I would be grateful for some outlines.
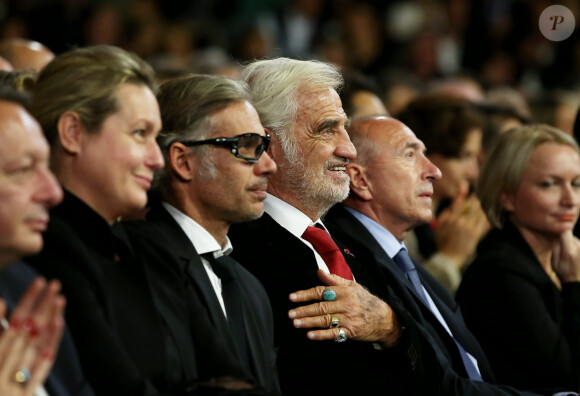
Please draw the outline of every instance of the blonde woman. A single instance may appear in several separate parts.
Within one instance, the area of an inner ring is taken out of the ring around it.
[[[571,136],[547,125],[532,125],[518,127],[498,136],[481,171],[477,189],[478,196],[493,228],[478,246],[477,257],[467,270],[457,295],[466,322],[485,350],[498,381],[522,389],[557,388],[578,392],[580,372],[580,242],[572,233],[580,208],[580,157],[578,145]]]

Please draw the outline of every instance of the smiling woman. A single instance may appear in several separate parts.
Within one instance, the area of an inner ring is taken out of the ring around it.
[[[98,46],[73,50],[58,56],[42,71],[34,88],[32,111],[44,129],[52,148],[51,165],[66,194],[62,204],[53,209],[42,252],[30,260],[46,277],[61,279],[68,304],[66,319],[76,343],[84,370],[97,394],[118,395],[135,395],[164,393],[169,389],[184,389],[198,376],[191,337],[173,338],[164,325],[167,321],[156,309],[152,288],[144,264],[132,253],[132,247],[115,220],[145,207],[155,171],[163,166],[164,161],[156,141],[161,125],[159,109],[155,94],[157,89],[153,71],[143,60],[116,47]]]
[[[555,388],[577,391],[580,384],[580,241],[571,234],[580,209],[580,151],[573,138],[561,131],[546,125],[521,126],[497,137],[482,168],[477,189],[483,207],[494,228],[479,244],[476,259],[466,271],[457,295],[466,322],[484,348],[499,382],[524,389]]]

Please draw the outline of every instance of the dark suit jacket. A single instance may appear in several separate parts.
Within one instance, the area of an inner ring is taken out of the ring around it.
[[[234,364],[242,370],[239,356],[235,351],[234,342],[232,334],[200,257],[190,240],[179,225],[161,205],[156,205],[147,213],[147,220],[123,223],[135,247],[144,257],[150,270],[157,280],[156,287],[164,287],[163,304],[174,304],[175,300],[181,298],[174,291],[182,288],[194,298],[198,298],[209,314],[216,337],[220,339],[221,343],[232,353],[229,357],[228,365]],[[234,271],[241,287],[244,321],[252,366],[246,377],[251,379],[259,386],[271,392],[279,392],[279,387],[275,364],[276,355],[274,350],[272,313],[267,294],[258,280],[239,264],[235,263]],[[217,358],[216,351],[208,348],[206,355],[199,358],[203,362]],[[194,323],[192,327],[197,328],[203,325]],[[168,278],[168,274],[174,274],[173,279]]]
[[[479,340],[487,354],[499,381],[523,388],[559,387],[578,391],[580,384],[580,282],[564,283],[561,291],[555,286],[543,269],[530,247],[513,224],[508,221],[502,230],[494,229],[479,244],[475,261],[468,268],[456,297],[461,306],[467,324]]]
[[[350,340],[339,344],[332,341],[310,341],[306,336],[307,330],[294,328],[287,312],[299,305],[289,302],[289,293],[321,285],[316,274],[318,267],[314,254],[311,249],[272,219],[267,213],[259,219],[252,222],[231,226],[229,235],[235,248],[232,254],[237,260],[261,280],[268,293],[274,311],[275,331],[275,342],[279,349],[277,362],[282,391],[286,395],[317,395],[328,393],[335,395],[371,395],[379,391],[391,395],[437,395],[439,391],[436,379],[440,374],[437,365],[431,365],[433,361],[426,356],[433,352],[419,341],[414,324],[408,322],[404,310],[400,310],[396,301],[391,298],[390,292],[384,291],[378,296],[388,302],[396,313],[399,320],[406,328],[398,346],[383,350],[375,349],[373,343],[363,343]],[[375,280],[369,277],[354,257],[345,253],[345,257],[357,281],[365,286],[373,284]],[[343,253],[347,251],[338,241]]]
[[[53,366],[44,386],[48,393],[52,396],[94,396],[93,391],[85,378],[77,355],[75,346],[70,335],[66,326]],[[20,299],[35,278],[39,276],[33,269],[21,261],[20,263],[15,263],[0,272],[0,297],[5,300],[9,311],[13,310],[17,305]]]
[[[420,265],[416,266],[421,282],[431,297],[454,336],[468,352],[477,359],[479,368],[485,382],[469,381],[455,343],[431,311],[418,295],[414,288],[397,266],[362,223],[358,220],[341,205],[335,205],[325,217],[325,223],[333,235],[347,244],[353,253],[363,264],[365,270],[375,278],[380,272],[386,281],[380,288],[385,288],[388,284],[410,313],[415,321],[426,331],[426,335],[437,352],[441,365],[449,369],[442,378],[446,394],[479,395],[511,395],[524,394],[511,388],[493,385],[494,379],[491,368],[483,351],[476,339],[465,324],[458,306],[440,284],[424,269]],[[376,293],[381,292],[371,288],[370,291]],[[548,390],[546,394],[551,394],[553,390]]]
[[[146,395],[162,393],[178,394],[199,376],[195,358],[195,348],[188,334],[184,336],[175,328],[181,324],[170,317],[170,313],[158,312],[151,288],[150,278],[143,264],[134,257],[127,242],[114,235],[112,229],[103,218],[72,194],[66,192],[62,203],[51,210],[51,220],[45,236],[45,246],[40,254],[29,259],[38,271],[47,277],[59,279],[63,286],[62,290],[67,299],[66,319],[77,347],[84,371],[96,393],[104,395]]]

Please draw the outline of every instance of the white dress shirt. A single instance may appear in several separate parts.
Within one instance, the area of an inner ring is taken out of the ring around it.
[[[229,255],[233,249],[230,240],[226,236],[226,242],[224,247],[220,246],[213,236],[193,219],[166,202],[163,202],[162,205],[176,221],[188,237],[199,254],[213,253],[215,258],[225,255]],[[227,318],[227,314],[222,294],[222,290],[221,279],[216,275],[208,261],[201,255],[202,262],[224,313]]]

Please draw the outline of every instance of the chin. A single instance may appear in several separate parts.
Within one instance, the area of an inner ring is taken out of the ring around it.
[[[33,255],[38,253],[42,250],[43,246],[43,239],[41,234],[36,234],[38,235],[31,236],[28,240],[24,241],[17,246],[16,250],[20,252],[22,256],[29,255]]]
[[[146,193],[142,193],[144,194],[136,194],[134,195],[132,200],[127,202],[126,204],[127,208],[131,211],[141,210],[142,209],[146,206],[148,202],[148,198]]]

